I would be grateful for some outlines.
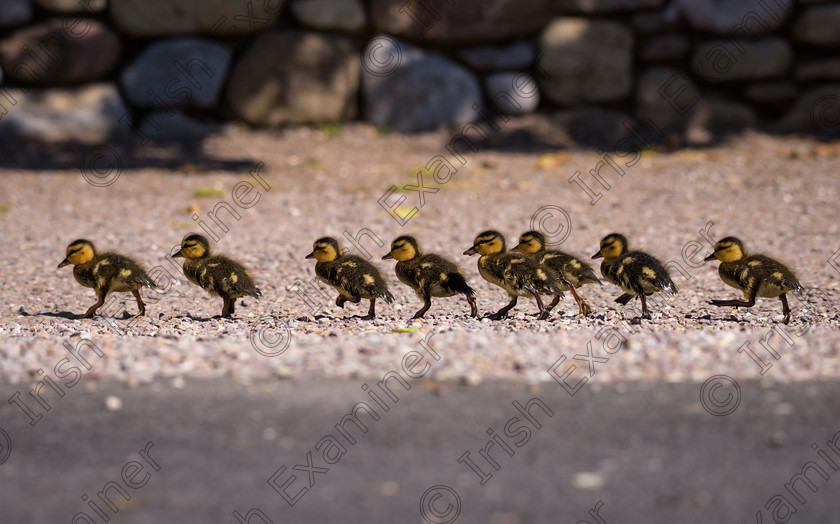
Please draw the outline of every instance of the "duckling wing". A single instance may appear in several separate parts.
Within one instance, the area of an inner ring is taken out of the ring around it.
[[[631,290],[637,294],[643,293],[647,295],[660,291],[674,294],[678,291],[667,270],[655,257],[643,252],[636,251],[625,254],[621,257],[620,266],[623,270],[621,278],[625,288]]]
[[[140,265],[129,257],[115,253],[105,253],[95,259],[90,270],[90,274],[95,283],[95,288],[110,291],[133,291],[145,286],[157,288],[157,286]]]
[[[769,257],[761,255],[751,255],[741,267],[739,276],[740,282],[747,291],[755,289],[758,296],[769,297],[775,297],[792,290],[800,293],[803,289],[795,274],[783,264]]]
[[[540,264],[549,267],[576,286],[581,284],[593,282],[602,285],[601,281],[590,264],[570,254],[554,250],[545,252],[540,259]]]
[[[394,297],[387,288],[387,284],[378,269],[365,259],[355,255],[348,255],[339,258],[330,268],[330,279],[335,287],[342,289],[350,295],[368,299],[381,298],[388,303],[392,302]]]
[[[435,294],[441,291],[451,294],[457,294],[461,293],[473,296],[474,292],[460,272],[456,264],[437,254],[424,254],[414,269],[413,277],[420,289],[428,287]]]
[[[218,289],[231,298],[237,298],[245,296],[251,296],[257,298],[261,297],[261,292],[256,286],[248,270],[240,263],[227,257],[220,257],[211,257],[212,263],[219,264],[213,268],[212,273],[215,277],[217,283]]]
[[[494,260],[495,271],[500,275],[503,287],[509,291],[520,292],[525,291],[533,293],[548,294],[554,293],[562,295],[562,291],[557,285],[560,279],[559,275],[550,268],[542,267],[527,256],[516,253],[505,253]]]

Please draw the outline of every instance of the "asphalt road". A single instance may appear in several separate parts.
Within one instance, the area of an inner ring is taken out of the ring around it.
[[[840,475],[830,465],[840,457],[825,444],[834,438],[840,448],[840,384],[751,382],[711,392],[707,407],[732,414],[713,417],[700,402],[701,384],[588,383],[572,397],[557,384],[485,383],[477,387],[415,381],[407,391],[393,378],[388,384],[397,402],[372,381],[326,380],[259,382],[248,386],[225,381],[160,382],[132,389],[118,383],[90,382],[65,392],[64,398],[41,392],[50,407],[34,425],[16,404],[0,407],[0,520],[5,523],[106,522],[106,518],[118,523],[301,522],[405,523],[426,522],[491,523],[679,523],[782,522],[786,511],[794,512],[791,523],[836,523],[840,517]],[[357,402],[366,402],[380,419],[358,412],[365,431],[344,417]],[[799,479],[792,484],[805,503],[784,487],[810,462],[821,467],[828,480],[814,467],[805,470],[816,492]],[[18,392],[34,406],[25,388],[6,384],[0,388],[3,399]],[[522,415],[513,402],[529,412]]]

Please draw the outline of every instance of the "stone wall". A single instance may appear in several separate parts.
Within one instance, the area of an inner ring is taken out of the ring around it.
[[[176,138],[181,134],[201,133],[207,121],[236,120],[255,126],[280,126],[361,119],[394,131],[413,132],[466,124],[478,118],[593,106],[652,120],[663,131],[686,132],[701,142],[706,132],[757,126],[827,135],[840,134],[840,2],[803,0],[4,0],[0,1],[0,133],[46,140],[99,141],[134,132],[145,140]]]

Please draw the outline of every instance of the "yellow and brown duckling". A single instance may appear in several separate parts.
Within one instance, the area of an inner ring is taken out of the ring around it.
[[[136,299],[139,311],[133,318],[145,315],[145,305],[138,290],[143,287],[157,288],[155,282],[149,277],[144,268],[131,258],[112,252],[97,254],[94,246],[89,240],[80,239],[70,243],[66,250],[66,256],[58,265],[58,269],[73,263],[73,275],[77,282],[86,287],[93,288],[97,296],[97,302],[84,313],[76,318],[90,318],[96,313],[97,309],[103,305],[107,294],[114,292],[131,292]]]
[[[367,320],[375,318],[375,302],[378,297],[390,304],[394,298],[388,289],[385,281],[378,269],[362,257],[343,254],[336,240],[330,237],[324,237],[315,241],[313,245],[313,251],[304,258],[317,260],[315,268],[316,274],[320,280],[337,289],[339,294],[334,304],[343,308],[345,302],[359,303],[361,299],[370,299],[370,304],[368,314],[360,318]]]
[[[538,319],[542,320],[548,317],[549,311],[543,304],[539,294],[551,294],[563,296],[560,286],[564,284],[558,274],[551,269],[540,265],[527,256],[520,253],[506,252],[505,240],[502,234],[492,229],[477,235],[472,246],[462,254],[469,255],[479,254],[478,271],[485,280],[505,289],[512,299],[507,305],[488,317],[494,320],[505,318],[510,310],[516,305],[518,296],[533,297],[539,308]]]
[[[716,243],[713,253],[704,260],[708,261],[716,259],[721,261],[718,271],[721,279],[727,284],[742,291],[745,300],[711,300],[710,304],[718,306],[753,307],[757,297],[779,298],[783,307],[783,323],[788,324],[790,317],[790,310],[786,296],[788,291],[801,292],[803,289],[794,272],[780,262],[769,257],[759,254],[748,254],[741,240],[735,237],[727,237]]]
[[[606,236],[600,243],[600,249],[592,258],[604,258],[600,270],[606,280],[622,288],[624,293],[614,301],[624,305],[635,297],[640,297],[642,306],[642,313],[640,317],[633,318],[631,322],[639,323],[641,319],[651,319],[650,313],[647,307],[646,297],[660,291],[676,294],[678,291],[667,270],[655,257],[641,251],[628,251],[626,238],[622,235],[614,233]]]
[[[223,298],[222,318],[230,318],[235,311],[235,303],[238,298],[249,296],[257,298],[261,297],[261,292],[255,285],[253,279],[247,269],[240,263],[224,255],[213,255],[208,241],[204,236],[192,233],[186,236],[182,241],[180,250],[174,254],[172,258],[185,257],[183,268],[184,274],[190,282],[197,285],[213,296],[219,296]]]
[[[459,294],[464,294],[471,308],[470,315],[475,318],[478,314],[476,302],[473,289],[469,286],[455,263],[437,254],[431,253],[421,253],[419,246],[415,238],[408,236],[400,236],[392,242],[390,252],[381,258],[386,259],[397,259],[395,271],[399,280],[414,290],[418,296],[424,301],[423,307],[414,314],[413,319],[422,318],[431,306],[431,297],[449,297]]]
[[[591,266],[577,257],[558,250],[548,250],[545,236],[537,231],[528,231],[520,236],[519,244],[510,251],[522,253],[530,257],[541,265],[550,268],[562,276],[566,282],[561,283],[560,288],[571,292],[579,307],[579,313],[584,316],[592,313],[592,309],[579,295],[576,290],[577,287],[588,284],[594,284],[603,285]],[[550,311],[559,303],[560,296],[555,295],[553,302],[546,307]]]

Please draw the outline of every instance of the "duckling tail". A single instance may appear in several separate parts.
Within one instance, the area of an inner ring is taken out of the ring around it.
[[[459,273],[455,272],[451,272],[446,275],[447,276],[446,285],[452,291],[464,294],[471,297],[475,296],[474,290],[470,287],[463,276]]]
[[[394,297],[391,293],[391,292],[386,289],[378,294],[379,298],[382,298],[386,303],[390,304],[394,301]]]
[[[677,294],[678,292],[677,286],[669,279],[667,281],[662,283],[661,287],[662,291],[672,294]]]
[[[260,298],[262,297],[262,293],[260,289],[253,286],[248,292],[249,295],[255,298]]]

